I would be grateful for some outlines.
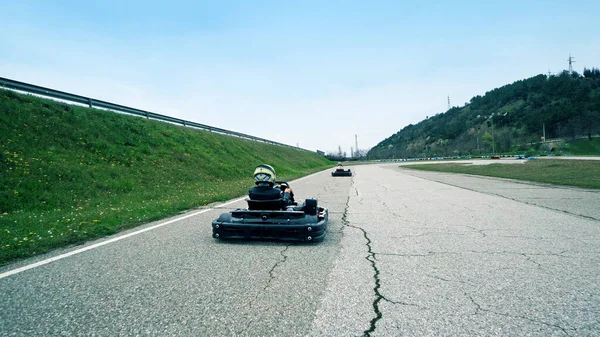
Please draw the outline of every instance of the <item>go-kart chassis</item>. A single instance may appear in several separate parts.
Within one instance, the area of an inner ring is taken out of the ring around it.
[[[235,210],[229,213],[224,213],[217,219],[212,222],[213,237],[219,239],[270,239],[286,241],[299,241],[303,242],[318,241],[322,240],[326,233],[328,217],[328,210],[318,206],[316,214],[312,215],[308,214],[303,211],[267,210],[253,210],[241,209]]]

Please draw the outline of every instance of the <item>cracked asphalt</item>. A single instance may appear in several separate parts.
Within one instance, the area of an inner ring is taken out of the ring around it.
[[[518,183],[513,181],[401,169],[394,165],[373,165],[357,168],[349,197],[342,248],[332,271],[324,304],[319,310],[313,332],[318,335],[409,336],[447,335],[456,336],[489,335],[504,336],[600,336],[600,221],[597,215],[600,195],[597,191]],[[354,306],[356,296],[362,296],[373,308]],[[362,280],[348,284],[348,275],[354,280],[360,274]],[[367,259],[359,270],[355,262]],[[374,280],[365,285],[369,273]],[[357,319],[368,314],[369,319]],[[570,200],[578,200],[575,206]]]
[[[0,279],[0,336],[116,336],[127,335],[160,336],[397,336],[460,335],[511,336],[600,336],[600,193],[596,191],[521,183],[505,180],[400,169],[396,163],[353,167],[356,176],[332,178],[328,170],[291,184],[297,197],[315,197],[330,210],[328,235],[322,243],[298,244],[275,242],[219,242],[211,238],[210,221],[221,213],[245,204],[241,201],[181,220],[143,233]],[[0,273],[83,247],[76,246],[1,268]]]

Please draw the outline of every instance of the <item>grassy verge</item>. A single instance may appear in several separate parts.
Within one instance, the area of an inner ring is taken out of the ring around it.
[[[277,170],[279,179],[290,180],[332,166],[331,162],[315,153],[250,141],[126,115],[64,104],[31,96],[0,90],[0,252],[0,265],[70,244],[80,243],[214,202],[226,200],[245,194],[253,183],[252,174],[255,166],[262,163],[271,164]]]
[[[600,161],[588,160],[558,160],[545,159],[528,161],[522,164],[499,164],[479,165],[457,164],[427,164],[402,166],[402,168],[430,171],[458,173],[497,177],[529,181],[543,183],[572,186],[595,189],[600,189]]]
[[[591,139],[579,139],[571,141],[564,145],[565,148],[564,151],[570,154],[577,155],[600,155],[600,138],[596,137]]]

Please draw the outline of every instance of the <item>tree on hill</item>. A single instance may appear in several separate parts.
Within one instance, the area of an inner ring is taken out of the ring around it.
[[[387,158],[404,158],[416,156],[427,157],[437,155],[449,156],[455,153],[476,154],[487,151],[507,152],[524,144],[539,142],[545,130],[546,139],[585,137],[590,138],[600,132],[600,68],[585,68],[582,75],[576,72],[564,71],[556,75],[547,76],[542,74],[494,89],[481,96],[475,96],[464,107],[453,107],[447,111],[428,118],[414,125],[410,124],[378,144],[367,153],[369,159]],[[494,142],[490,139],[493,130]]]

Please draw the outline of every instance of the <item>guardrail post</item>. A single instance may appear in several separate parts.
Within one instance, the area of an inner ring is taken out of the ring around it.
[[[93,107],[92,100],[91,98],[88,98],[88,102],[89,108],[92,108]]]

